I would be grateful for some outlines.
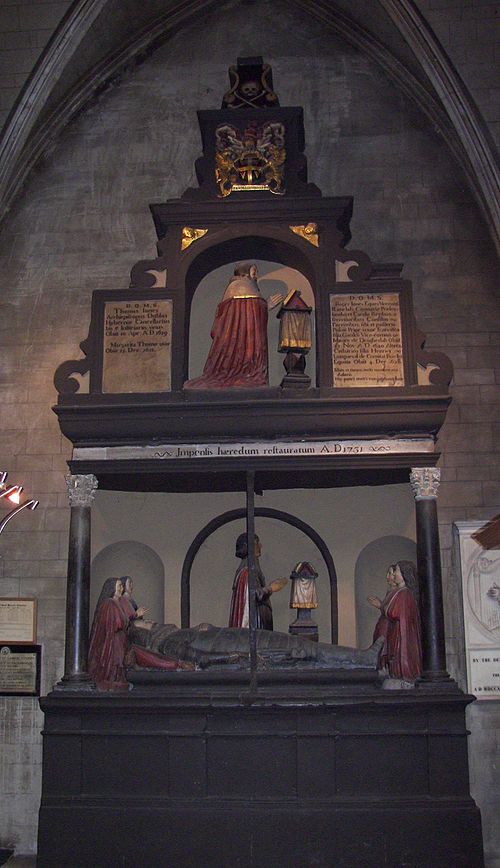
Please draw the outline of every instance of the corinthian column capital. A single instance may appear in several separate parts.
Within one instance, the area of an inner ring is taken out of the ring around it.
[[[440,481],[441,473],[440,469],[435,467],[423,467],[421,468],[412,468],[410,475],[410,480],[415,500],[436,500],[437,498]]]
[[[98,485],[98,481],[95,475],[90,474],[84,475],[69,475],[65,477],[69,501],[71,507],[91,507]]]

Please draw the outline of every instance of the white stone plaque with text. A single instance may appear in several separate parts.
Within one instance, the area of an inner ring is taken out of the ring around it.
[[[454,525],[455,549],[461,572],[468,688],[478,699],[500,699],[500,549],[486,550],[472,538],[472,534],[484,526],[484,522],[458,522]]]

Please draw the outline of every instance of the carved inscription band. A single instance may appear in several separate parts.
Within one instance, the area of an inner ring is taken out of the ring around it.
[[[413,468],[410,474],[410,480],[414,496],[416,500],[433,499],[437,499],[441,473],[439,468],[432,467],[432,468],[425,467],[423,468]]]
[[[91,507],[98,485],[98,481],[95,475],[91,474],[85,475],[69,475],[65,477],[69,501],[71,507]]]

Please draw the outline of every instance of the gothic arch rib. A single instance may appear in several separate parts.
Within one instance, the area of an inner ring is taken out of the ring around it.
[[[105,6],[108,0],[77,0],[63,18],[41,55],[18,98],[6,122],[0,144],[0,221],[4,217],[34,164],[43,152],[44,143],[53,140],[59,131],[55,125],[45,122],[46,136],[36,136],[31,144],[29,140],[37,123],[41,118],[51,94],[61,78],[68,63],[78,50],[81,41]],[[67,114],[61,127],[70,120],[71,115]]]
[[[137,14],[137,29],[105,56],[98,59],[77,82],[63,93],[55,106],[52,97],[60,91],[71,60],[78,55],[81,44],[99,18],[113,15],[113,0],[75,0],[35,67],[8,120],[0,146],[0,220],[4,217],[34,165],[73,117],[98,93],[133,63],[137,62],[193,16],[217,4],[217,0],[182,0],[162,4],[162,13],[146,25]],[[475,104],[447,56],[412,0],[379,0],[380,7],[388,14],[426,76],[428,87],[384,45],[381,40],[328,0],[294,0],[295,5],[315,17],[339,36],[375,60],[405,93],[417,103],[438,130],[466,176],[496,244],[500,250],[500,230],[499,177],[494,147]]]
[[[344,13],[335,8],[326,0],[294,0],[295,4],[311,14],[339,35],[374,59],[405,93],[417,103],[441,135],[464,172],[485,220],[497,249],[500,254],[500,177],[497,152],[478,109],[464,84],[438,40],[412,0],[377,0],[390,17],[404,40],[410,47],[416,60],[437,95],[419,81],[382,43]]]
[[[34,68],[8,118],[0,142],[0,223],[4,218],[35,164],[52,145],[65,127],[92,99],[113,82],[129,66],[140,61],[173,31],[203,9],[216,4],[217,0],[182,0],[169,3],[170,8],[141,30],[140,25],[132,36],[99,60],[90,59],[88,71],[74,84],[64,91],[64,77],[68,68],[80,49],[81,44],[99,18],[108,16],[114,0],[75,0],[53,35]],[[54,93],[63,92],[54,105]]]
[[[484,214],[490,225],[490,230],[498,248],[500,241],[500,177],[497,151],[475,103],[468,90],[431,29],[412,0],[378,0],[388,13],[411,48],[439,96],[442,105],[447,113],[470,163],[469,179]]]

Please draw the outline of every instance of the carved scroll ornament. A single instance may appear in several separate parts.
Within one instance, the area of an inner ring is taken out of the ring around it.
[[[79,381],[72,376],[72,374],[78,374],[83,376],[89,373],[90,369],[90,361],[87,357],[76,360],[68,360],[59,365],[54,375],[54,384],[56,389],[59,394],[66,395],[74,394],[79,391],[80,385]],[[89,346],[89,340],[88,338],[79,345],[86,357]]]
[[[424,350],[424,346],[426,338],[423,332],[416,328],[416,341],[417,345],[416,360],[418,368],[418,379],[419,385],[434,385],[448,387],[453,376],[453,365],[450,359],[443,353],[436,351],[430,351]]]

